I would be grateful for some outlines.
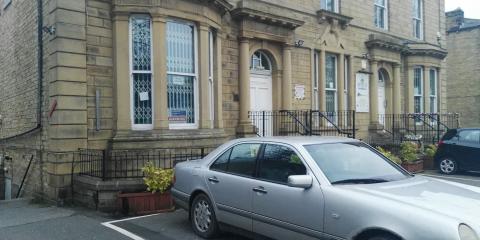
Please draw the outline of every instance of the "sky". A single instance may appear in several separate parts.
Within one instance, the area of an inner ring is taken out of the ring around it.
[[[480,0],[445,0],[446,4],[446,11],[449,11],[454,10],[459,7],[465,12],[465,17],[467,18],[471,18],[480,19]]]

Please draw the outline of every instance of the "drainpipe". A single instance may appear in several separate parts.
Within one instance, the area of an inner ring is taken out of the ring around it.
[[[38,101],[37,106],[37,123],[35,127],[22,133],[12,136],[1,139],[5,144],[9,140],[10,140],[27,135],[41,129],[42,127],[42,107],[43,85],[43,55],[44,57],[43,48],[43,5],[42,0],[37,0],[37,15],[38,13],[37,20],[37,46],[38,52],[37,59],[38,65],[37,63],[38,78],[37,83],[38,81],[38,90],[37,97]]]

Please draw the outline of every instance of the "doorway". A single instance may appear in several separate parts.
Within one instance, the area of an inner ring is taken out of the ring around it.
[[[262,136],[269,136],[273,135],[273,126],[272,112],[273,108],[272,73],[272,67],[271,60],[267,54],[262,51],[258,51],[253,54],[251,59],[250,76],[250,111],[256,113],[252,118],[252,122],[257,129],[257,132]],[[260,114],[260,112],[264,112],[267,114]]]

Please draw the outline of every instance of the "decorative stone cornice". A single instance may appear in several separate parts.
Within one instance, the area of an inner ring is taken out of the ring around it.
[[[447,56],[448,52],[444,50],[434,49],[409,49],[407,55],[416,56],[427,56],[436,58],[440,59],[444,59]]]
[[[269,25],[273,25],[286,28],[292,30],[293,30],[301,26],[306,23],[303,21],[294,19],[261,11],[246,7],[242,7],[232,10],[231,14],[234,19],[239,19],[243,20],[247,19],[258,22],[261,22]]]
[[[225,0],[190,0],[193,1],[197,1],[202,3],[206,5],[213,6],[224,14],[230,11],[235,7],[227,1]]]
[[[439,59],[443,59],[447,56],[448,52],[444,49],[438,46],[430,44],[424,43],[414,42],[407,40],[403,40],[383,35],[371,34],[368,41],[364,43],[368,46],[366,47],[371,49],[374,48],[384,49],[396,52],[409,56],[426,56],[435,58]]]
[[[318,22],[321,23],[327,22],[331,23],[335,21],[339,21],[337,22],[341,25],[342,29],[345,29],[353,19],[353,18],[348,16],[337,13],[330,11],[322,9],[322,10],[317,11]]]

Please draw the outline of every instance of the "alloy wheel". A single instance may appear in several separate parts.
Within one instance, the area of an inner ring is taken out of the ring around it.
[[[440,169],[443,173],[448,174],[452,174],[456,169],[456,165],[454,161],[450,159],[443,159],[440,163]]]
[[[194,209],[194,217],[193,215],[195,225],[198,231],[203,232],[203,233],[208,231],[212,223],[212,211],[210,210],[210,206],[208,202],[202,199],[202,200],[198,201]]]

